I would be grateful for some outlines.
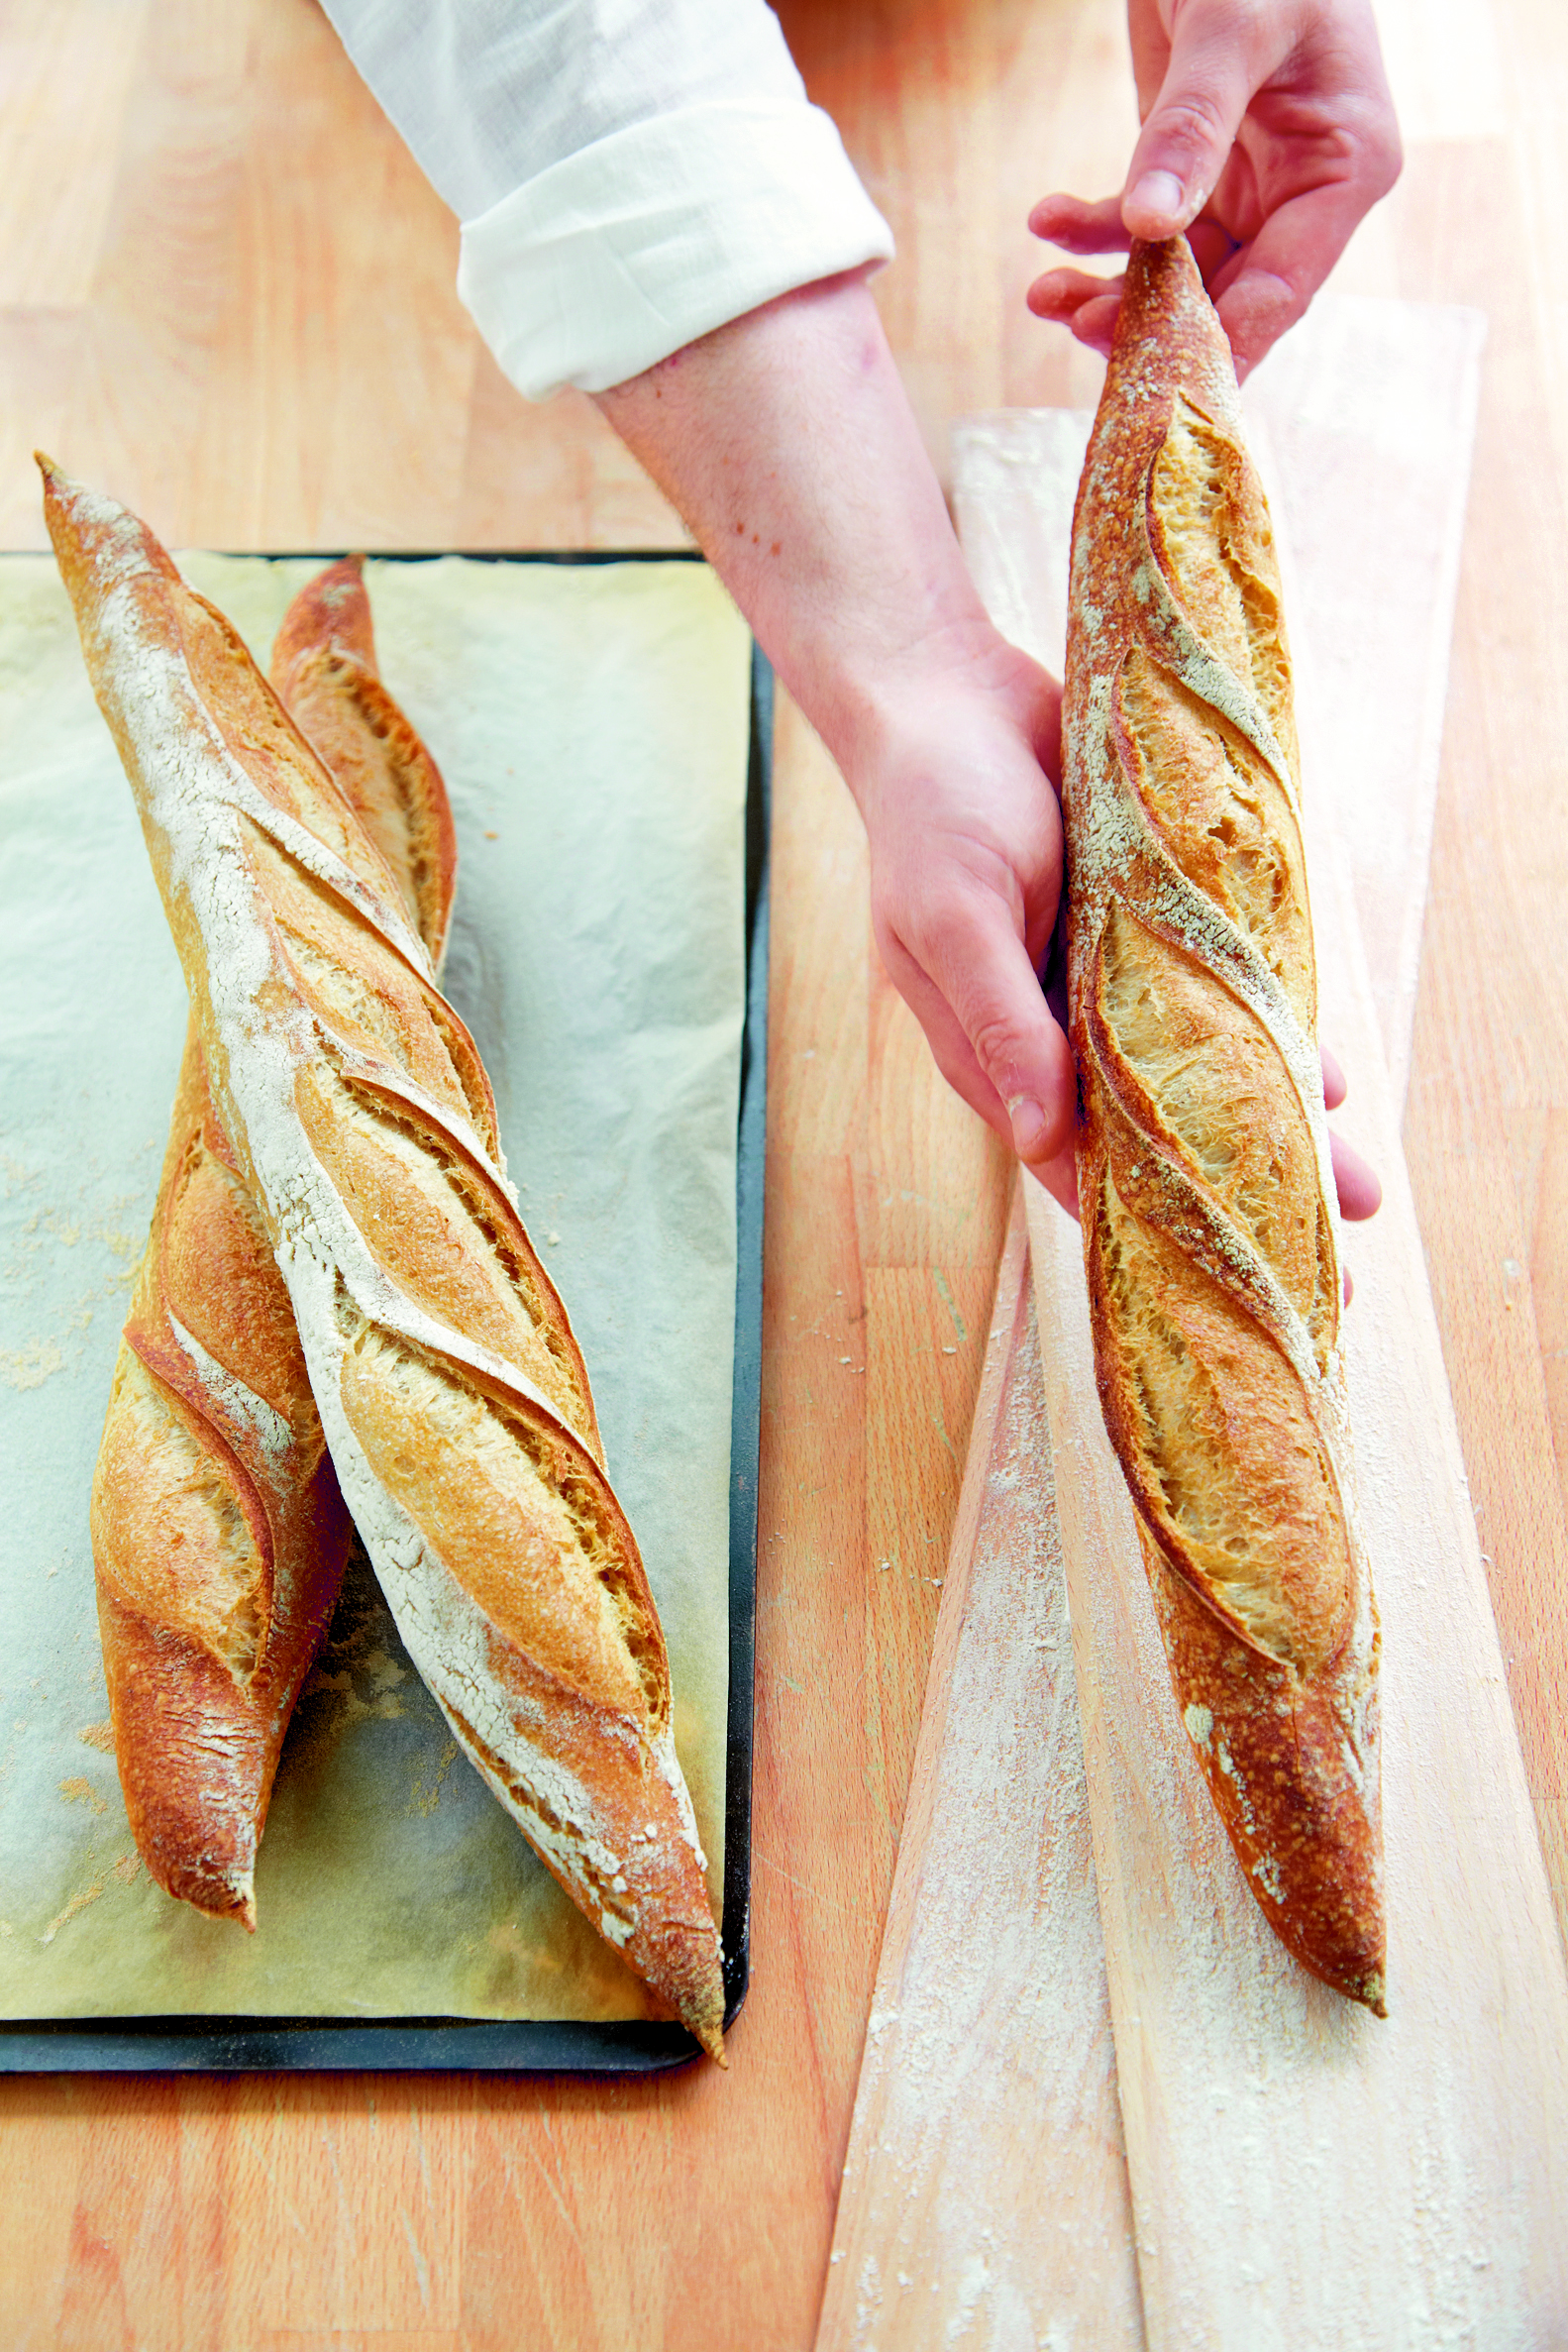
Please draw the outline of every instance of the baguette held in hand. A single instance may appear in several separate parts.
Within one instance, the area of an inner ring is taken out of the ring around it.
[[[127,768],[201,1033],[214,1099],[284,1274],[335,1470],[407,1647],[466,1753],[575,1902],[714,2056],[722,2056],[723,1978],[690,1801],[675,1755],[666,1647],[639,1553],[604,1472],[587,1379],[564,1311],[529,1242],[501,1167],[491,1092],[469,1033],[435,989],[422,945],[394,899],[386,864],[221,616],[183,585],[165,553],[134,516],[46,467],[46,511],[95,690]]]
[[[1304,857],[1290,665],[1268,510],[1244,449],[1231,356],[1185,240],[1133,247],[1109,366],[1075,510],[1064,721],[1072,1037],[1080,1073],[1079,1194],[1098,1384],[1107,1430],[1126,1476],[1182,1717],[1255,1899],[1292,1954],[1330,1986],[1385,2013],[1375,1604],[1355,1525],[1341,1332],[1342,1278],[1315,1022],[1315,972]]]
[[[153,1223],[119,1355],[92,1487],[91,1521],[100,1627],[119,1771],[135,1842],[157,1883],[205,1913],[256,1927],[254,1868],[284,1734],[341,1588],[350,1529],[312,1396],[290,1303],[263,1227],[211,1104],[198,1029],[191,1021]],[[375,677],[369,607],[357,561],[334,565],[299,593],[277,641],[321,756],[383,852],[433,959],[445,934],[456,871],[450,811],[438,770]]]

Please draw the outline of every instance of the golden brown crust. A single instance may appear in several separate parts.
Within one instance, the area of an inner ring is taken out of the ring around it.
[[[1242,445],[1230,356],[1184,240],[1134,250],[1075,518],[1065,719],[1072,1031],[1081,1087],[1079,1185],[1099,1392],[1108,1432],[1129,1482],[1178,1700],[1218,1810],[1263,1911],[1304,1966],[1382,2013],[1384,1993],[1374,1603],[1354,1522],[1341,1342],[1337,1228],[1314,1035],[1315,994],[1287,645],[1267,510]]]
[[[722,2052],[723,1978],[694,1824],[671,1736],[668,1667],[640,1557],[602,1470],[589,1399],[565,1315],[531,1253],[495,1155],[493,1100],[469,1034],[429,982],[427,960],[394,903],[383,863],[302,739],[288,726],[231,631],[183,587],[144,525],[46,467],[46,510],[100,705],[120,747],[189,986],[219,1111],[285,1275],[317,1403],[343,1487],[412,1656],[469,1753],[570,1893],[717,2057]],[[507,1295],[517,1312],[560,1329],[542,1337],[556,1389],[490,1344]],[[451,1222],[451,1279],[399,1258],[434,1208]]]
[[[446,789],[427,747],[378,679],[368,597],[364,585],[361,558],[351,557],[323,572],[295,596],[277,636],[270,665],[271,684],[294,721],[321,757],[397,880],[406,908],[439,970],[456,880],[456,837]]]
[[[285,1288],[251,1201],[219,1153],[199,1041],[192,1026],[181,1071],[159,1195],[115,1376],[93,1483],[91,1521],[101,1633],[119,1769],[135,1840],[157,1883],[204,1911],[255,1927],[254,1863],[285,1728],[336,1602],[351,1531],[323,1440]]]
[[[326,1450],[286,1286],[208,1093],[199,1035],[190,1027],[157,1205],[114,1382],[94,1480],[92,1518],[100,1624],[120,1773],[136,1843],[158,1884],[201,1910],[255,1927],[254,1865],[286,1724],[332,1614],[351,1530]],[[357,567],[335,565],[305,587],[286,614],[280,638],[309,655],[329,615],[378,697],[373,723],[345,706],[321,752],[341,789],[360,790],[394,736],[403,773],[416,776],[425,828],[447,851],[408,904],[433,953],[447,924],[455,871],[451,821],[439,773],[375,679],[368,607]],[[208,607],[207,657],[241,678],[242,698],[226,702],[231,728],[265,747],[283,734],[268,704],[245,694],[229,623]],[[404,838],[389,829],[377,844],[390,862],[404,854]],[[261,1443],[268,1413],[277,1417],[270,1446]]]

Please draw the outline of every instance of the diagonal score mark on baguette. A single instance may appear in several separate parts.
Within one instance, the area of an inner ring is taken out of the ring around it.
[[[436,974],[441,968],[452,902],[457,853],[450,803],[430,752],[378,679],[370,608],[358,562],[353,559],[325,570],[296,595],[277,634],[270,666],[271,683],[291,717],[315,749],[393,876],[406,913],[424,942]]]
[[[722,2056],[722,1978],[693,1815],[675,1752],[665,1648],[639,1554],[599,1463],[587,1384],[564,1313],[528,1245],[493,1141],[489,1092],[467,1032],[432,987],[423,950],[396,906],[384,862],[342,804],[314,829],[327,780],[229,631],[215,678],[211,610],[184,588],[165,554],[133,517],[46,468],[47,513],[99,701],[122,753],[196,1011],[216,1102],[260,1203],[286,1282],[336,1472],[413,1657],[466,1749],[570,1894],[716,2058]],[[493,1277],[503,1236],[514,1303],[558,1321],[563,1339],[536,1352],[534,1375],[494,1347],[506,1285]],[[367,1181],[403,1189],[408,1215],[382,1218],[372,1243],[352,1211]],[[447,1272],[421,1261],[421,1222],[446,1229]],[[474,1247],[489,1260],[467,1301],[460,1261]]]
[[[1081,1084],[1080,1188],[1098,1377],[1108,1432],[1127,1478],[1178,1702],[1211,1793],[1261,1909],[1296,1956],[1330,1984],[1383,2011],[1384,1952],[1377,1750],[1377,1618],[1356,1525],[1342,1346],[1337,1213],[1314,1033],[1315,993],[1289,661],[1267,511],[1243,448],[1229,354],[1185,243],[1135,248],[1075,516],[1065,719],[1072,1026]]]
[[[207,1914],[256,1927],[254,1867],[284,1732],[338,1596],[350,1528],[311,1394],[287,1299],[263,1227],[213,1113],[198,1032],[190,1024],[157,1205],[116,1366],[91,1490],[91,1530],[101,1637],[118,1765],[134,1839],[157,1884]]]

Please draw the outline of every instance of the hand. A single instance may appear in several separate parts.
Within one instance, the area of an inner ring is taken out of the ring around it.
[[[890,975],[921,1022],[943,1075],[1070,1211],[1075,1207],[1076,1083],[1069,1044],[1039,983],[1057,914],[1063,866],[1058,798],[1061,691],[1053,679],[999,636],[979,602],[868,291],[854,278],[811,285],[741,318],[597,399],[611,423],[674,500],[757,630],[780,675],[838,761],[868,825],[876,939]]]
[[[945,1077],[1070,1205],[1076,1093],[1069,1047],[1037,981],[1055,920],[1063,865],[1058,802],[1060,688],[997,634],[976,594],[869,290],[853,277],[821,281],[748,314],[598,399],[603,413],[674,500],[754,627],[780,676],[840,765],[868,824],[877,942],[892,978],[920,1019]]]
[[[860,731],[845,771],[867,823],[872,865],[872,909],[877,944],[888,972],[920,1021],[943,1076],[1070,1212],[1076,1213],[1076,1085],[1069,1043],[1046,1002],[1039,979],[1057,916],[1063,866],[1058,787],[1061,695],[1057,683],[1024,655],[996,638],[977,665],[888,697],[880,724]]]
[[[868,824],[874,927],[883,963],[919,1020],[943,1075],[1069,1212],[1076,1216],[1076,1084],[1069,1045],[1038,981],[1058,914],[1062,873],[1062,833],[1058,807],[1060,688],[1043,670],[1000,641],[985,675],[935,683],[921,695],[900,695],[887,726],[873,735],[850,780]],[[1381,1205],[1381,1181],[1360,1154],[1335,1134],[1330,1153],[1341,1215],[1348,1223],[1370,1219]],[[1348,1092],[1338,1061],[1325,1047],[1321,1053],[1325,1106],[1337,1110]]]
[[[1186,231],[1232,347],[1240,378],[1303,314],[1364,215],[1395,184],[1403,157],[1369,0],[1129,0],[1129,25],[1142,127],[1121,195],[1093,204],[1060,193],[1043,199],[1029,219],[1035,235],[1077,254],[1125,252],[1132,238],[1158,240]],[[1078,339],[1105,352],[1113,329],[1121,282],[1059,267],[1036,279],[1028,295],[1031,310],[1069,326]]]

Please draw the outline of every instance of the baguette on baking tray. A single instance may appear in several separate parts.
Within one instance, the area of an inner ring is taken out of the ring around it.
[[[284,1734],[340,1590],[351,1531],[313,1401],[286,1288],[210,1098],[198,1030],[190,1023],[158,1195],[114,1376],[92,1488],[91,1525],[101,1639],[120,1777],[136,1844],[157,1883],[205,1913],[256,1927],[254,1866]],[[434,962],[441,954],[457,865],[450,809],[436,765],[377,680],[367,595],[357,560],[332,565],[295,597],[280,629],[273,674],[294,714],[379,847]]]
[[[282,710],[224,617],[185,587],[163,550],[132,515],[45,465],[47,516],[96,693],[130,777],[199,1027],[213,1098],[286,1282],[333,1464],[407,1648],[467,1755],[575,1903],[715,2057],[722,2057],[723,1984],[694,1818],[675,1750],[665,1642],[636,1544],[607,1480],[586,1375],[566,1315],[526,1235],[500,1162],[493,1099],[470,1037],[441,996],[378,850]]]
[[[1327,1984],[1385,2013],[1375,1602],[1355,1519],[1342,1339],[1337,1212],[1315,1036],[1315,983],[1288,649],[1267,506],[1244,448],[1231,356],[1185,240],[1132,247],[1110,362],[1075,509],[1064,723],[1071,1027],[1081,1089],[1079,1190],[1098,1387],[1108,1433],[1126,1476],[1178,1702],[1199,1762],[1255,1898],[1290,1951]]]

